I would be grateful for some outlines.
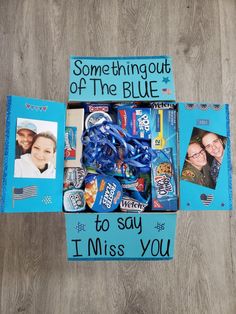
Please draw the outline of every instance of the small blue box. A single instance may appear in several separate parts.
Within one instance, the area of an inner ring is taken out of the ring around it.
[[[122,128],[123,129],[133,136],[133,138],[142,139],[148,140],[151,139],[151,109],[149,108],[133,108],[127,106],[117,110],[117,122]]]
[[[151,145],[157,155],[152,164],[152,210],[161,210],[174,211],[178,210],[178,206],[177,183],[178,179],[177,164],[177,109],[174,104],[162,103],[152,103],[151,134]]]

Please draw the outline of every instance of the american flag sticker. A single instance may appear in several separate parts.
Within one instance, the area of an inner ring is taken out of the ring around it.
[[[166,94],[169,95],[171,94],[171,90],[167,88],[163,88],[165,89],[162,89],[162,94]]]
[[[17,188],[13,188],[13,200],[21,200],[37,196],[37,186],[27,186],[29,187]]]
[[[209,206],[213,200],[213,198],[214,198],[212,194],[207,195],[205,194],[201,194],[200,198],[202,202],[205,206]]]

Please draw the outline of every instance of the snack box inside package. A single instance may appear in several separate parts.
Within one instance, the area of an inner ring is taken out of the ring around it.
[[[69,108],[73,117],[73,110],[84,110],[84,120],[80,128],[83,132],[79,145],[82,147],[81,166],[65,168],[64,189],[64,212],[79,212],[90,213],[95,211],[100,213],[119,212],[138,213],[156,211],[174,211],[178,210],[177,169],[176,153],[177,149],[176,126],[176,106],[159,103],[139,102],[135,103],[72,103]],[[77,119],[81,119],[81,112]]]
[[[164,209],[175,210],[177,207],[178,198],[177,183],[178,179],[177,164],[177,107],[173,104],[168,104],[152,103],[151,128],[151,145],[156,155],[153,159],[152,167],[152,210],[159,210]]]

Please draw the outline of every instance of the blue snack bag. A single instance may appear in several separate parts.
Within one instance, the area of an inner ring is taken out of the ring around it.
[[[172,154],[172,148],[166,148],[162,150],[155,151],[156,157],[153,159],[151,175],[152,177],[152,210],[177,210],[177,197],[176,178],[173,165]]]

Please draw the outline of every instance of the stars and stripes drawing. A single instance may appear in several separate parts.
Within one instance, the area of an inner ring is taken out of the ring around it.
[[[21,200],[37,196],[37,186],[26,186],[28,187],[18,188],[13,188],[13,200]]]
[[[212,194],[207,195],[205,194],[201,194],[200,198],[202,202],[205,206],[209,206],[212,202],[214,197]]]
[[[162,90],[162,94],[165,94],[170,95],[171,94],[171,90],[168,88],[163,88]]]

